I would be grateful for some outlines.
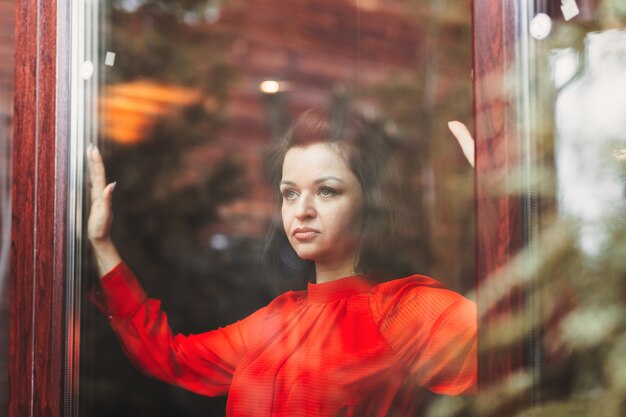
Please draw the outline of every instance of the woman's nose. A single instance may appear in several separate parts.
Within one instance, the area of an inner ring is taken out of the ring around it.
[[[312,196],[306,194],[302,194],[298,200],[296,205],[294,214],[296,218],[301,219],[310,218],[315,217],[316,211],[312,200]]]

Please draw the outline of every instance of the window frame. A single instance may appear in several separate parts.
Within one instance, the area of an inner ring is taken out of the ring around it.
[[[67,188],[67,161],[69,122],[69,0],[16,0],[15,5],[15,43],[14,124],[12,195],[12,227],[9,290],[10,303],[9,330],[9,396],[8,416],[61,416],[63,412],[65,357],[65,267]]]

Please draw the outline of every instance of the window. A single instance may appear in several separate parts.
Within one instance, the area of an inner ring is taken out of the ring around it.
[[[98,279],[85,230],[89,196],[84,155],[88,143],[97,144],[104,155],[109,181],[117,181],[113,235],[121,253],[152,297],[161,299],[176,332],[199,332],[237,321],[289,288],[303,288],[304,282],[278,280],[263,262],[267,229],[277,225],[271,188],[265,180],[266,154],[296,116],[310,107],[330,107],[334,115],[353,110],[391,143],[410,215],[400,228],[404,251],[398,251],[398,269],[432,275],[459,292],[476,296],[479,306],[480,396],[465,403],[432,399],[439,412],[461,410],[482,415],[624,414],[622,390],[624,264],[623,259],[624,150],[623,101],[624,10],[619,1],[474,1],[471,6],[462,1],[429,2],[358,0],[289,2],[250,0],[168,2],[155,0],[123,0],[39,3],[38,10],[16,1],[16,94],[0,97],[5,102],[15,101],[14,125],[21,139],[10,144],[23,175],[13,176],[12,217],[11,321],[9,375],[13,387],[9,416],[44,414],[71,416],[124,414],[224,415],[224,402],[193,395],[143,377],[129,364],[103,317],[86,298]],[[476,167],[473,172],[444,125],[452,118],[473,122],[476,139]],[[2,209],[2,246],[5,242],[7,210]]]

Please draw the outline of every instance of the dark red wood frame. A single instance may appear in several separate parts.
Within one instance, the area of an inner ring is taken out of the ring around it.
[[[479,319],[479,388],[484,389],[502,384],[505,378],[514,371],[522,369],[525,364],[525,352],[524,341],[511,348],[496,352],[482,347],[489,344],[493,336],[492,328],[496,320],[509,317],[525,303],[523,289],[511,293],[505,298],[496,301],[490,298],[489,292],[482,291],[493,278],[493,274],[508,262],[524,245],[525,241],[523,201],[518,192],[507,189],[507,174],[519,166],[520,154],[516,129],[518,125],[514,94],[519,92],[515,80],[511,75],[515,73],[517,40],[515,2],[508,0],[473,0],[474,99],[476,151],[475,188],[476,214],[476,259],[478,295],[479,306],[491,305],[495,302],[496,306]],[[495,415],[510,415],[510,410],[496,410]],[[527,402],[525,398],[517,398],[522,402]],[[494,189],[499,189],[499,193],[495,196]]]
[[[15,68],[12,231],[10,285],[9,364],[9,417],[38,416],[61,416],[63,403],[64,347],[64,300],[67,181],[67,138],[69,115],[69,83],[67,77],[71,51],[68,40],[69,7],[67,0],[16,0]]]
[[[16,50],[13,176],[13,203],[10,302],[10,383],[9,417],[38,416],[60,417],[63,413],[65,338],[65,269],[69,102],[69,73],[70,57],[69,0],[16,0]],[[495,197],[490,193],[491,177],[505,174],[517,157],[512,106],[507,97],[508,85],[504,74],[514,61],[515,33],[515,12],[513,3],[507,0],[473,0],[475,109],[477,150],[476,182],[477,212],[477,272],[480,285],[522,245],[521,202],[513,197]],[[481,356],[480,384],[488,385],[521,364],[524,359],[521,352]],[[505,300],[500,306],[500,313],[507,313],[516,300]],[[481,335],[489,338],[489,316],[481,325]]]

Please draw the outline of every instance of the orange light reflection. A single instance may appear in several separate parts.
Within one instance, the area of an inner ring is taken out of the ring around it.
[[[134,143],[144,139],[146,133],[160,117],[173,114],[182,107],[201,100],[201,95],[199,91],[189,88],[162,84],[152,81],[142,80],[108,86],[101,100],[101,105],[104,117],[104,135],[113,140],[120,143]]]

